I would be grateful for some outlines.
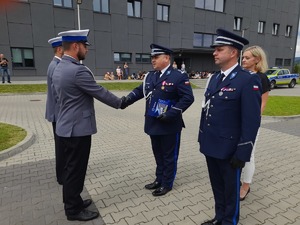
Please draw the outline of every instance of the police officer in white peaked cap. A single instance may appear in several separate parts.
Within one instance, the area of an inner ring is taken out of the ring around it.
[[[59,149],[59,143],[58,138],[55,132],[56,128],[56,121],[58,116],[58,112],[59,106],[57,100],[57,95],[53,87],[53,83],[52,79],[54,70],[61,60],[61,58],[63,54],[62,41],[62,37],[54,37],[56,38],[51,38],[48,42],[52,47],[54,51],[54,56],[48,67],[47,74],[47,95],[46,106],[45,117],[48,121],[52,123],[54,137],[55,147],[56,172],[56,177],[59,184],[63,184],[63,179],[62,177],[64,165],[63,154],[62,150]]]
[[[54,37],[56,38],[52,38],[48,40],[48,43],[54,48],[60,46],[62,46],[62,37]]]
[[[94,103],[94,97],[103,103],[116,109],[120,108],[122,100],[101,86],[97,84],[90,69],[79,62],[80,60],[84,60],[87,53],[87,46],[90,45],[87,39],[89,29],[84,30],[72,30],[59,33],[62,38],[64,53],[61,61],[56,68],[53,75],[53,82],[60,103],[58,117],[56,125],[56,133],[59,137],[60,144],[64,150],[65,164],[63,175],[63,198],[65,213],[68,220],[88,221],[97,218],[100,214],[86,209],[92,202],[92,199],[83,200],[80,195],[83,189],[90,151],[91,145],[91,135],[97,133]]]
[[[215,64],[219,66],[221,70],[215,73],[209,80],[204,94],[205,99],[202,105],[202,110],[200,122],[200,127],[198,140],[200,144],[200,152],[205,154],[211,184],[215,201],[215,214],[214,218],[202,223],[202,225],[237,225],[239,220],[240,188],[240,180],[241,170],[244,166],[246,162],[250,160],[251,153],[259,126],[260,126],[261,84],[259,76],[243,69],[238,63],[238,59],[241,51],[244,45],[248,44],[248,40],[235,34],[223,29],[218,29],[216,41],[211,45],[214,49],[213,53]]]

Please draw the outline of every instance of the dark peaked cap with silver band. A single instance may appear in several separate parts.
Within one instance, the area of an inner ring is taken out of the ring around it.
[[[249,44],[249,41],[246,39],[242,37],[228,31],[221,28],[220,28],[216,30],[217,34],[217,37],[215,41],[211,46],[213,48],[219,46],[229,45],[234,47],[240,50],[242,50],[244,46],[245,45]]]
[[[170,49],[156,44],[152,44],[150,45],[151,51],[151,56],[153,56],[163,54],[171,55],[174,52]]]

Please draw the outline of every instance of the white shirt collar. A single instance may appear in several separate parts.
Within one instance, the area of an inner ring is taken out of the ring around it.
[[[161,73],[160,78],[170,66],[170,63],[168,66],[161,70]]]
[[[236,64],[231,67],[225,71],[222,71],[221,69],[221,74],[222,72],[225,76],[225,78],[223,80],[231,73],[238,64],[237,62]]]

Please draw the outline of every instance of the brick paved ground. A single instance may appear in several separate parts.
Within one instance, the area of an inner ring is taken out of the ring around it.
[[[157,198],[153,197],[150,191],[143,188],[146,183],[153,181],[155,164],[150,145],[149,137],[143,133],[143,118],[144,102],[140,101],[123,111],[110,108],[99,102],[95,102],[97,117],[98,133],[93,136],[91,153],[83,197],[91,197],[94,201],[94,209],[100,212],[102,218],[84,223],[67,221],[64,215],[61,193],[61,187],[55,182],[53,141],[51,124],[45,121],[44,116],[46,95],[42,94],[14,95],[0,95],[0,121],[19,125],[35,135],[35,142],[25,150],[9,158],[0,161],[0,225],[26,225],[97,224],[132,225],[136,224],[145,225],[190,225],[199,224],[204,220],[214,215],[212,194],[204,158],[199,152],[197,140],[199,122],[200,104],[203,89],[194,90],[196,101],[184,116],[187,128],[183,129],[177,176],[173,190],[165,196]],[[241,205],[240,225],[254,225],[259,224],[274,225],[300,224],[300,153],[299,135],[300,119],[285,120],[263,117],[262,124],[256,155],[256,172],[250,194]],[[293,89],[282,89],[276,90],[271,94],[282,93],[289,95],[300,95],[300,87]],[[114,92],[120,97],[128,92]]]

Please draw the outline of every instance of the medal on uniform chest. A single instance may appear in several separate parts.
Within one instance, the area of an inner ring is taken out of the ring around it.
[[[219,93],[219,96],[222,96],[223,94],[223,92],[221,90]]]
[[[165,89],[166,81],[164,81],[163,80],[161,89],[164,90]]]

